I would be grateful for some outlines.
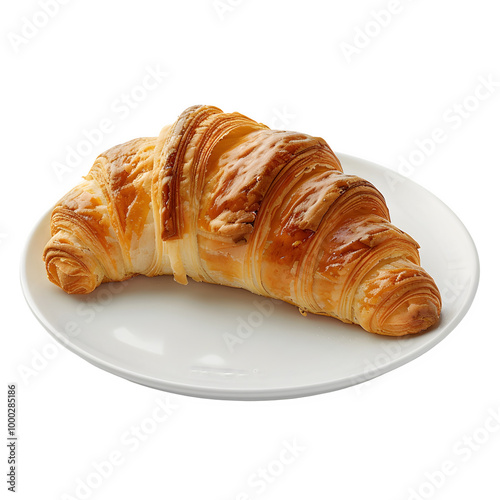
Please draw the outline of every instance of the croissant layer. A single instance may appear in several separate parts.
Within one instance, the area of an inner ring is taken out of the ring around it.
[[[367,331],[388,335],[401,335],[423,331],[438,321],[442,300],[434,280],[421,268],[417,242],[393,225],[383,196],[369,181],[344,173],[338,159],[323,139],[295,132],[273,130],[238,113],[225,113],[213,106],[195,106],[184,111],[174,124],[164,127],[158,137],[136,139],[114,147],[100,155],[83,181],[58,202],[51,216],[51,238],[43,253],[49,279],[68,293],[89,293],[103,282],[124,280],[139,274],[151,276],[172,274],[177,282],[186,284],[188,279],[243,288],[260,295],[284,300],[308,312],[335,317],[347,323],[357,323]]]

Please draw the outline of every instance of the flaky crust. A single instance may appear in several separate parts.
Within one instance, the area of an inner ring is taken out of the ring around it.
[[[338,159],[324,140],[295,132],[275,131],[238,113],[227,114],[210,105],[187,108],[173,125],[165,127],[156,138],[139,138],[110,149],[99,156],[83,181],[58,202],[51,217],[51,238],[43,252],[49,279],[68,293],[89,293],[103,282],[124,280],[139,274],[150,276],[173,274],[176,281],[185,284],[188,276],[195,280],[243,288],[260,295],[281,299],[309,312],[331,316],[348,323],[357,323],[367,331],[388,335],[401,335],[423,331],[438,321],[442,300],[435,282],[421,267],[417,242],[392,224],[383,195],[370,183],[356,176],[344,174]]]

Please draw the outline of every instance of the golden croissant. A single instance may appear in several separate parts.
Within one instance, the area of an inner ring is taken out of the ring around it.
[[[188,279],[242,288],[263,296],[280,299],[299,307],[301,311],[330,316],[347,323],[357,323],[370,332],[394,336],[419,332],[435,324],[440,315],[441,299],[435,281],[421,268],[417,242],[390,223],[389,211],[382,195],[370,182],[356,176],[344,174],[338,159],[323,139],[299,133],[273,130],[238,113],[226,113],[212,106],[195,106],[184,111],[173,125],[163,128],[158,137],[136,139],[110,149],[99,156],[84,180],[59,201],[51,216],[51,238],[43,253],[49,279],[70,294],[90,293],[103,282],[121,281],[137,275],[173,275],[177,282],[186,284]]]

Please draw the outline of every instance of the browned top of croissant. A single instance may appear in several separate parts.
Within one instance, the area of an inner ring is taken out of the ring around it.
[[[441,300],[436,284],[421,267],[417,243],[408,235],[391,224],[384,197],[371,183],[356,176],[344,174],[340,162],[324,140],[301,133],[272,130],[238,113],[225,113],[212,106],[195,106],[184,111],[173,125],[165,127],[157,138],[139,138],[113,148],[99,155],[86,178],[57,204],[51,219],[52,237],[44,252],[49,279],[69,293],[89,293],[103,281],[119,281],[138,274],[148,275],[173,274],[177,282],[186,283],[188,276],[196,280],[244,288],[258,294],[281,299],[310,312],[332,316],[346,322],[353,322],[372,332],[394,335],[419,332],[434,324],[439,319]]]

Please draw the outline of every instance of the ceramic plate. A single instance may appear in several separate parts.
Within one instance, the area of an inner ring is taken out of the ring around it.
[[[49,214],[43,217],[30,236],[22,261],[21,280],[26,299],[35,316],[54,338],[75,353],[98,367],[135,382],[166,391],[194,396],[225,399],[252,400],[297,397],[341,389],[373,378],[409,362],[430,349],[443,339],[456,327],[471,305],[479,280],[479,265],[476,249],[467,230],[454,213],[430,192],[408,179],[372,163],[346,155],[338,155],[346,172],[368,179],[384,194],[394,223],[417,240],[421,246],[422,265],[436,280],[443,299],[443,310],[440,323],[428,332],[414,336],[391,338],[368,333],[357,326],[344,324],[334,319],[310,314],[304,317],[292,305],[254,295],[247,291],[191,281],[188,286],[180,286],[169,276],[151,278],[137,277],[123,283],[104,284],[87,296],[69,296],[47,280],[41,252],[49,238]]]

